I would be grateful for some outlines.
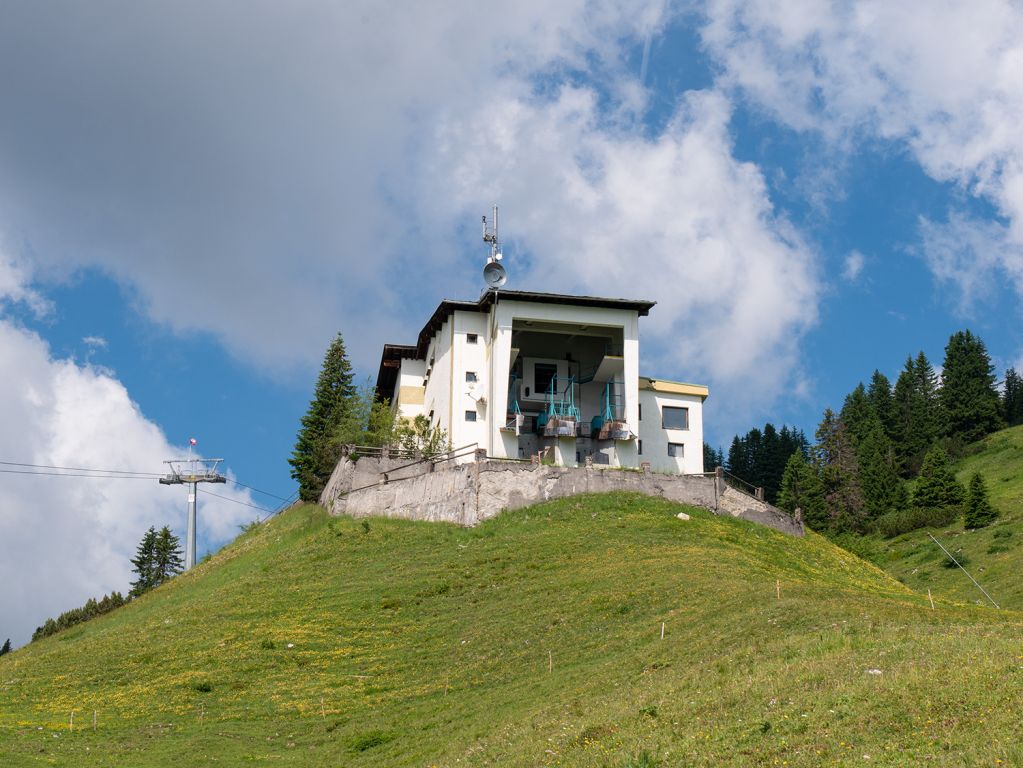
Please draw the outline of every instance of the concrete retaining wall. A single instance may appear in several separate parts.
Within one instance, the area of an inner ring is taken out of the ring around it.
[[[345,457],[338,464],[319,501],[333,515],[347,514],[357,517],[375,516],[450,522],[469,527],[509,509],[516,509],[552,499],[587,493],[629,491],[662,498],[757,522],[788,534],[800,536],[804,533],[802,524],[783,511],[726,485],[722,478],[711,475],[674,476],[614,469],[555,467],[485,459],[466,464],[433,464],[425,462],[407,468],[408,461],[364,457],[355,462]]]

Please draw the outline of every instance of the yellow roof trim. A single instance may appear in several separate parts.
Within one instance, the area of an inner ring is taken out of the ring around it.
[[[706,386],[687,383],[655,379],[641,376],[639,379],[639,389],[646,389],[667,394],[676,394],[696,396],[706,399],[709,395],[709,388]]]

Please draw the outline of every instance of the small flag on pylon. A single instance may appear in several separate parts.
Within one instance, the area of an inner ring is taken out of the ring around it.
[[[191,438],[189,439],[189,443],[192,447],[193,446],[197,445],[197,441],[195,438]]]

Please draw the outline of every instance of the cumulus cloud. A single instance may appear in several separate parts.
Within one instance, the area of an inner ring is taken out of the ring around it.
[[[402,332],[410,315],[418,320],[436,295],[412,302],[389,287],[391,276],[428,262],[418,218],[394,207],[393,200],[408,181],[409,156],[441,108],[472,111],[494,83],[586,70],[603,79],[615,103],[640,103],[644,96],[635,82],[619,77],[621,40],[638,40],[659,28],[663,17],[661,0],[488,3],[461,1],[441,5],[313,2],[301,7],[273,2],[146,5],[104,0],[94,3],[19,4],[6,9],[0,31],[0,93],[4,94],[4,119],[0,125],[0,224],[23,251],[37,259],[43,278],[58,279],[77,266],[100,267],[131,290],[141,311],[177,330],[211,332],[241,359],[276,368],[316,362],[333,333],[359,319],[372,333],[351,333],[350,348],[363,364],[373,364],[385,335]]]
[[[184,537],[186,500],[183,488],[160,486],[155,479],[99,479],[19,473],[46,471],[7,463],[0,470],[0,582],[8,586],[0,594],[0,631],[18,645],[27,641],[35,628],[47,618],[115,589],[126,593],[132,574],[129,560],[147,527],[169,525]],[[181,455],[184,449],[171,445],[158,427],[143,415],[122,384],[108,372],[68,360],[54,359],[41,337],[0,317],[0,409],[0,461],[27,464],[151,473],[164,472],[163,460]],[[205,496],[200,499],[199,539],[218,545],[235,534],[237,524],[254,518],[255,511],[226,500]],[[236,501],[251,503],[249,493],[220,485],[217,492]]]
[[[958,281],[964,296],[976,297],[981,284],[1004,271],[1022,291],[1023,201],[1023,135],[1017,130],[1023,116],[1023,8],[1006,0],[982,0],[970,3],[942,2],[925,5],[904,0],[868,0],[852,3],[820,3],[803,0],[767,1],[709,0],[703,42],[722,67],[721,82],[746,94],[779,121],[797,130],[817,132],[834,146],[851,147],[864,138],[880,138],[904,144],[931,178],[958,185],[965,193],[988,200],[1009,223],[1002,233],[986,225],[965,222],[964,214],[953,212],[940,233],[932,222],[922,222],[926,258],[940,279]],[[996,259],[980,259],[973,272],[957,267],[980,240],[994,238],[1011,246]],[[954,245],[951,238],[965,238]]]
[[[598,95],[590,89],[567,86],[551,98],[532,99],[511,89],[482,101],[476,114],[450,116],[431,138],[439,149],[415,193],[425,201],[444,200],[432,212],[437,216],[466,216],[480,206],[480,189],[506,204],[520,259],[506,259],[514,283],[548,291],[648,297],[659,302],[644,324],[644,364],[661,374],[713,379],[726,387],[743,385],[755,370],[761,394],[745,392],[747,404],[772,397],[796,367],[798,338],[816,319],[818,288],[811,251],[789,224],[773,210],[760,169],[733,158],[728,130],[730,111],[728,101],[715,91],[689,93],[664,132],[651,138],[628,128],[604,126],[597,107]]]

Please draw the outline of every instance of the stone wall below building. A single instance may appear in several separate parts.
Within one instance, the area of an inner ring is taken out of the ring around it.
[[[343,456],[321,496],[320,503],[333,515],[347,514],[356,517],[380,516],[406,519],[449,522],[471,527],[506,510],[515,509],[553,499],[588,493],[627,491],[663,498],[756,522],[787,534],[801,536],[804,532],[801,522],[780,509],[728,486],[720,475],[667,475],[638,471],[590,467],[566,468],[481,458],[477,462],[436,464],[426,461],[408,467],[410,461],[365,457],[355,461]]]

